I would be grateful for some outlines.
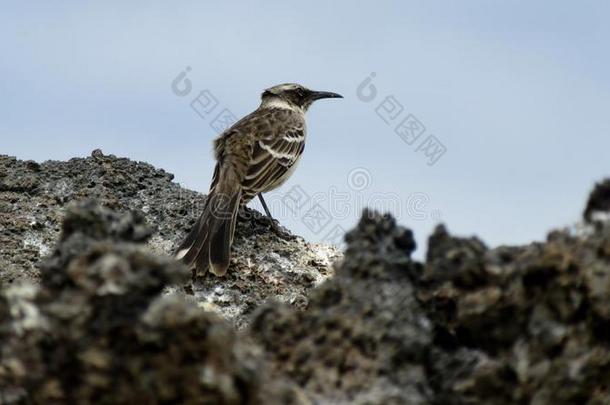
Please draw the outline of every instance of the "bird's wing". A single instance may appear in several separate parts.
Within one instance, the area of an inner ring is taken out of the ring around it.
[[[280,136],[270,136],[257,140],[253,146],[252,154],[249,166],[245,176],[242,181],[242,185],[247,192],[252,196],[275,187],[281,183],[289,172],[290,168],[297,162],[305,147],[305,131],[303,126],[295,126],[282,132]]]

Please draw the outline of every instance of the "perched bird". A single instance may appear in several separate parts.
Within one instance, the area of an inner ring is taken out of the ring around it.
[[[259,108],[236,123],[220,135],[214,142],[215,157],[217,161],[208,195],[201,215],[191,231],[176,251],[176,258],[183,261],[190,269],[195,268],[198,274],[202,274],[208,269],[218,277],[225,274],[229,265],[231,247],[237,215],[239,208],[258,195],[268,216],[271,216],[261,194],[277,188],[287,180],[295,168],[304,150],[306,136],[305,113],[314,101],[325,98],[343,98],[337,93],[310,90],[298,84],[282,84],[264,90]]]

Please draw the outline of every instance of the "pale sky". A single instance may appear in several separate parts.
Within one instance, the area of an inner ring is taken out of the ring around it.
[[[216,134],[210,123],[225,108],[239,118],[257,107],[262,89],[284,82],[298,82],[312,88],[342,93],[344,100],[320,100],[308,113],[308,142],[302,162],[289,182],[269,196],[274,214],[286,227],[312,241],[329,239],[332,229],[353,227],[363,206],[369,204],[394,212],[400,222],[416,231],[419,257],[425,252],[425,242],[435,223],[442,220],[454,234],[477,235],[492,246],[542,240],[549,229],[578,221],[593,182],[609,175],[610,127],[610,48],[610,3],[603,1],[450,1],[218,2],[154,2],[7,1],[0,6],[0,90],[0,153],[39,161],[89,155],[93,149],[148,162],[172,172],[183,186],[206,192],[213,169],[211,142]],[[393,130],[411,114],[426,128],[410,145]],[[219,102],[211,114],[200,117],[189,105],[205,89]],[[432,134],[447,150],[431,167],[422,149]],[[181,97],[173,93],[171,83],[188,66],[192,92]],[[358,96],[358,86],[372,73],[376,96],[367,103]],[[310,198],[291,212],[284,203],[297,192]],[[307,212],[325,212],[318,223],[308,220]],[[393,112],[389,104],[378,105],[393,95]]]

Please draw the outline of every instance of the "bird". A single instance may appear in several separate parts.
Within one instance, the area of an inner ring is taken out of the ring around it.
[[[305,114],[314,101],[329,98],[343,98],[340,94],[326,91],[315,91],[295,83],[285,83],[265,89],[262,93],[260,107],[221,133],[212,143],[216,162],[208,195],[204,203],[203,211],[187,236],[176,250],[175,257],[200,276],[208,271],[217,276],[225,276],[230,263],[231,249],[238,210],[258,195],[267,216],[272,217],[261,195],[282,185],[293,173],[304,151],[306,138]]]

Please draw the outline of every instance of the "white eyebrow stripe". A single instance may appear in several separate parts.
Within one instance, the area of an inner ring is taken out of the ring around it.
[[[299,112],[303,113],[302,112],[302,110],[296,106],[293,105],[284,100],[281,99],[277,97],[275,97],[270,100],[266,101],[263,102],[263,105],[267,108],[273,108],[284,109]]]

